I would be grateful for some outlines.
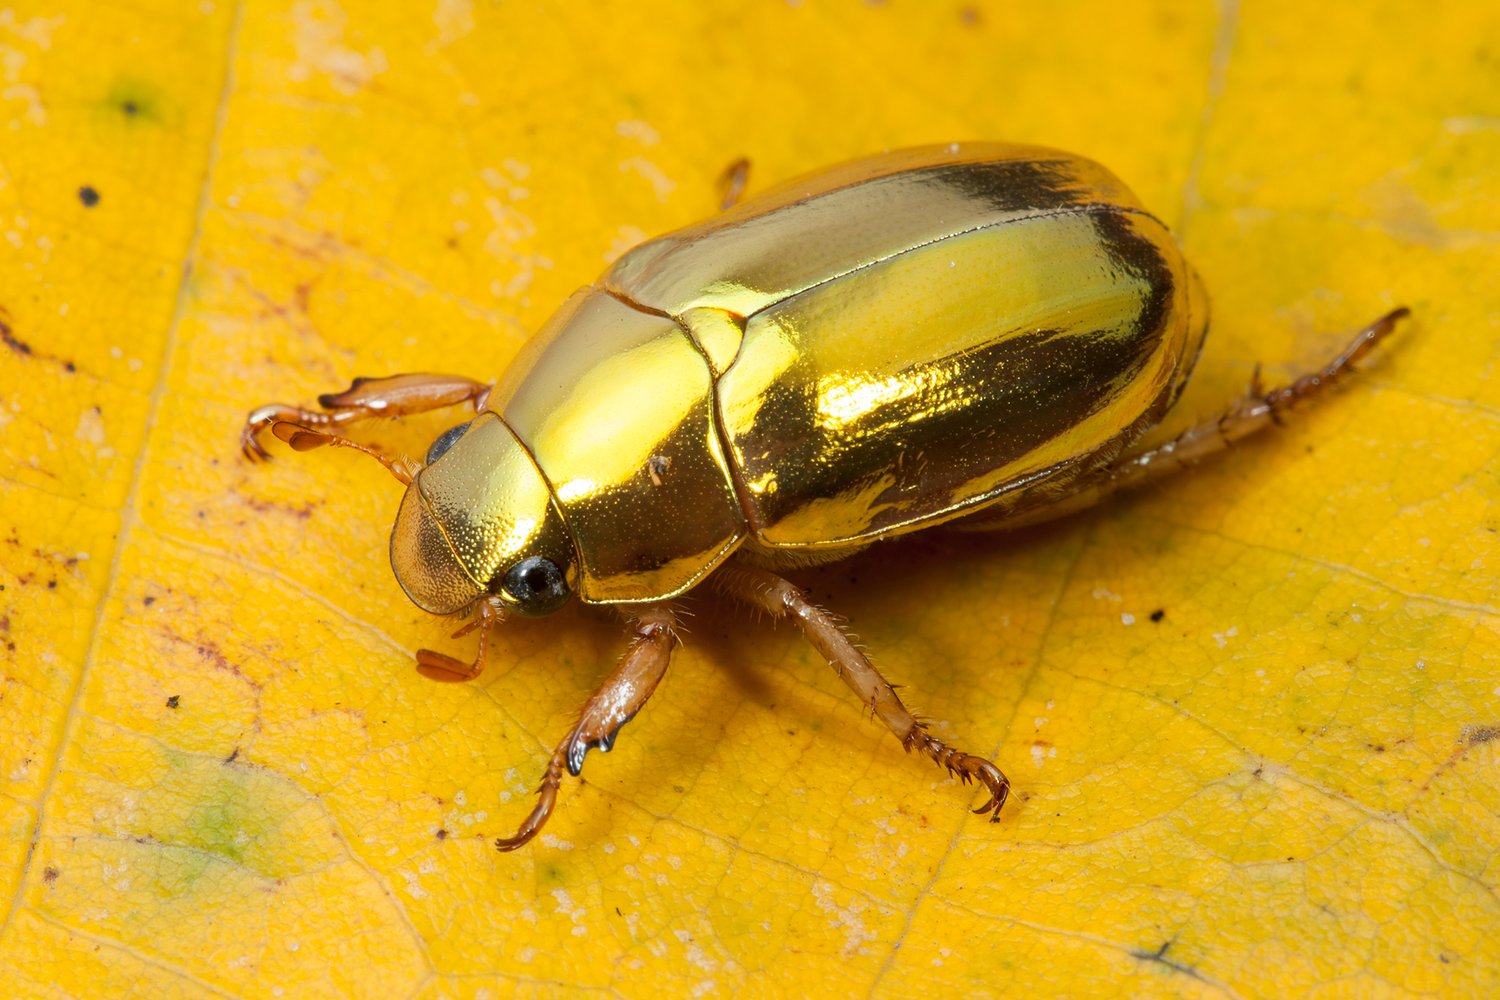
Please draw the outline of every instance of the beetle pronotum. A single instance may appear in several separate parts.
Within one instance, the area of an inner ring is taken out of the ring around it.
[[[499,849],[512,850],[533,838],[552,812],[564,769],[577,776],[589,748],[607,749],[660,683],[677,640],[673,599],[704,582],[795,625],[908,751],[916,750],[989,795],[974,811],[997,819],[1010,787],[998,766],[933,737],[830,615],[778,572],[846,557],[875,541],[942,524],[987,530],[1056,517],[1223,449],[1342,378],[1407,312],[1400,308],[1372,323],[1326,366],[1279,389],[1253,388],[1224,414],[1151,449],[1136,442],[1176,401],[1207,332],[1207,296],[1169,233],[1112,174],[1085,158],[1031,147],[973,144],[904,150],[830,169],[783,185],[704,222],[640,245],[567,301],[495,383],[430,373],[355,380],[348,390],[320,397],[320,411],[271,404],[250,413],[241,440],[248,457],[268,458],[259,436],[267,430],[299,451],[332,444],[375,456],[407,489],[390,541],[392,569],[408,596],[427,612],[469,616],[480,646],[471,665],[427,649],[417,652],[418,670],[439,680],[471,680],[483,670],[491,630],[512,615],[546,616],[575,594],[585,603],[617,606],[629,623],[629,647],[550,757],[533,811]],[[395,459],[341,434],[347,424],[452,406],[470,406],[477,416],[437,437],[421,464]],[[744,171],[729,177],[732,201]]]

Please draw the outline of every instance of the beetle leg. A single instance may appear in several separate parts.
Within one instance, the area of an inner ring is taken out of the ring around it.
[[[1342,352],[1320,369],[1304,375],[1287,384],[1268,391],[1261,384],[1258,368],[1246,395],[1219,417],[1193,426],[1171,440],[1151,448],[1131,451],[1075,482],[1068,495],[1041,508],[1010,515],[1002,511],[987,519],[984,508],[953,526],[963,530],[1006,530],[1049,521],[1094,506],[1115,492],[1147,484],[1196,463],[1281,420],[1282,415],[1311,400],[1356,371],[1355,365],[1394,330],[1397,323],[1410,314],[1403,306],[1384,315],[1359,332]]]
[[[644,706],[663,677],[677,642],[675,615],[666,602],[641,607],[632,624],[632,641],[614,670],[584,705],[576,724],[554,750],[539,787],[537,804],[512,837],[495,839],[495,847],[502,851],[511,851],[529,842],[546,822],[554,808],[564,769],[574,776],[579,776],[587,750],[597,747],[603,752],[610,751],[622,726]]]
[[[507,617],[504,606],[497,597],[489,596],[478,601],[477,617],[454,632],[451,638],[458,638],[476,630],[480,631],[477,654],[472,664],[466,664],[448,655],[428,649],[418,649],[416,656],[418,673],[429,679],[442,682],[466,682],[476,678],[482,673],[486,663],[491,632],[495,626],[505,621]]]
[[[1261,384],[1258,368],[1247,395],[1220,417],[1188,429],[1170,442],[1121,459],[1111,466],[1112,478],[1120,488],[1150,479],[1173,466],[1182,467],[1227,448],[1238,441],[1280,420],[1282,414],[1301,404],[1311,400],[1355,371],[1355,365],[1394,330],[1396,323],[1409,315],[1409,309],[1401,307],[1381,317],[1359,332],[1343,351],[1321,369],[1304,375],[1285,385],[1266,392]]]
[[[991,821],[996,821],[1009,793],[1009,780],[992,762],[949,746],[927,732],[926,725],[917,719],[901,701],[891,684],[885,680],[862,652],[856,648],[831,615],[809,601],[804,591],[775,574],[734,562],[719,569],[712,578],[727,593],[778,618],[789,618],[834,668],[837,674],[891,731],[908,751],[918,750],[967,784],[976,779],[989,791],[989,799],[972,811],[991,814]]]
[[[278,404],[264,405],[249,413],[241,436],[242,452],[252,460],[268,460],[271,456],[260,441],[261,434],[279,424],[294,425],[308,431],[323,432],[324,440],[304,440],[305,448],[331,443],[336,436],[327,432],[357,421],[389,417],[402,417],[471,401],[476,411],[483,408],[492,385],[457,376],[413,373],[379,378],[357,378],[342,392],[321,395],[318,400],[323,412]]]
[[[742,198],[747,187],[750,165],[748,158],[740,157],[729,164],[720,176],[718,183],[722,193],[720,207],[720,211],[727,211],[735,206]]]

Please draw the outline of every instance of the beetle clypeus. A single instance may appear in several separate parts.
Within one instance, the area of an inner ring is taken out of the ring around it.
[[[704,582],[795,625],[908,751],[917,750],[989,795],[975,811],[997,819],[1010,785],[998,766],[933,737],[836,623],[777,571],[846,557],[875,541],[944,523],[988,530],[1051,518],[1224,448],[1340,378],[1406,313],[1400,308],[1374,322],[1323,369],[1269,392],[1257,385],[1223,415],[1152,449],[1134,443],[1177,399],[1207,331],[1207,297],[1167,229],[1107,170],[1076,156],[1031,147],[971,144],[897,151],[795,180],[699,224],[640,245],[564,304],[495,384],[429,373],[356,380],[347,391],[320,397],[322,412],[271,404],[250,413],[241,442],[250,458],[269,457],[258,438],[266,429],[299,451],[330,444],[370,453],[408,487],[389,542],[394,573],[411,600],[430,613],[472,615],[480,646],[472,665],[423,649],[417,668],[434,679],[470,680],[483,670],[490,630],[511,615],[546,616],[570,598],[619,608],[630,623],[630,646],[549,759],[534,810],[499,849],[512,850],[533,838],[552,812],[564,769],[577,776],[589,748],[607,749],[660,683],[676,641],[673,599]],[[437,437],[421,464],[395,459],[339,434],[348,423],[467,404],[478,415]]]

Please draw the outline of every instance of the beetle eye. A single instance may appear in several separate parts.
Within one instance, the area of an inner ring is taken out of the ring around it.
[[[568,598],[569,594],[563,572],[555,563],[543,557],[533,556],[522,560],[511,567],[504,578],[504,590],[515,600],[517,612],[528,617],[541,617],[556,611]]]
[[[447,429],[432,442],[426,457],[426,464],[430,466],[445,454],[469,428],[471,422],[466,422]]]

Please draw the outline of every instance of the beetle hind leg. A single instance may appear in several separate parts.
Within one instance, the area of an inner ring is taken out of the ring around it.
[[[869,709],[891,730],[908,752],[918,751],[966,783],[978,782],[988,790],[990,799],[972,811],[991,814],[991,821],[998,821],[999,813],[1009,795],[1010,782],[994,763],[950,746],[929,733],[926,724],[915,717],[884,678],[852,642],[829,613],[810,602],[803,591],[776,574],[734,562],[719,569],[712,578],[727,593],[778,618],[790,619]]]
[[[632,642],[612,673],[585,704],[575,725],[554,750],[538,788],[538,801],[513,836],[496,838],[495,845],[499,851],[514,851],[534,838],[553,812],[564,771],[578,777],[588,750],[595,748],[607,753],[613,746],[621,728],[645,705],[664,675],[677,641],[675,614],[666,603],[648,605],[639,611],[632,625]]]
[[[1310,403],[1357,371],[1356,364],[1392,333],[1399,322],[1410,314],[1403,306],[1384,315],[1357,333],[1341,352],[1323,366],[1269,391],[1263,387],[1258,367],[1246,394],[1223,414],[1188,428],[1172,439],[1150,448],[1135,448],[1068,485],[1066,492],[1042,506],[1029,506],[1017,510],[984,507],[952,524],[953,529],[968,531],[1008,530],[1048,521],[1093,507],[1114,493],[1146,485],[1205,460],[1269,426],[1281,424],[1284,416]]]

